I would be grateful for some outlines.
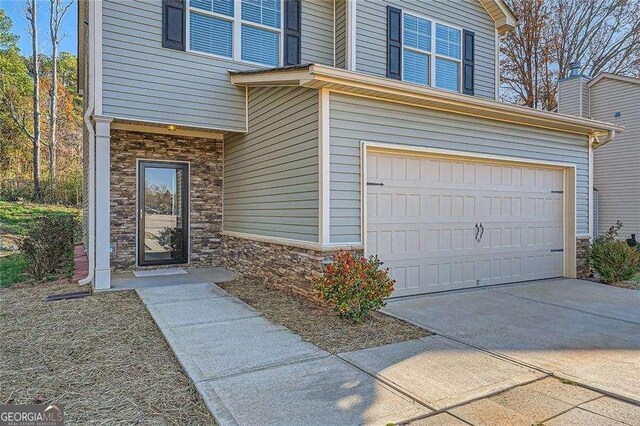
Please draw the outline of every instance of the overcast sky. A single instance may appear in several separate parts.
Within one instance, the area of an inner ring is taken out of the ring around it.
[[[24,7],[27,0],[0,0],[0,8],[5,10],[6,14],[10,17],[13,23],[13,32],[19,36],[19,45],[21,52],[25,55],[31,55],[31,38],[27,30],[29,24],[25,18],[24,13]],[[77,0],[70,0],[74,3],[65,16],[60,32],[65,34],[65,38],[61,42],[59,46],[59,51],[64,51],[77,54]],[[49,0],[39,0],[38,3],[39,8],[38,12],[39,42],[40,53],[51,54],[51,47],[49,29]],[[65,0],[65,4],[69,1]]]

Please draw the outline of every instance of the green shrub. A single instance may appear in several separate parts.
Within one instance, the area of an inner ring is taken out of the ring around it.
[[[618,240],[603,238],[599,238],[590,246],[589,261],[591,266],[599,275],[603,283],[610,284],[630,280],[638,270],[638,265],[640,261],[640,252],[634,247],[630,247],[626,242]]]
[[[388,269],[380,269],[381,263],[377,256],[365,257],[355,256],[349,252],[339,252],[334,258],[333,262],[328,265],[321,276],[315,280],[314,288],[321,299],[327,302],[343,318],[349,319],[356,323],[362,322],[371,311],[376,311],[385,305],[385,299],[391,295],[395,282],[388,276]]]
[[[78,225],[76,218],[70,215],[61,216],[42,216],[37,218],[19,244],[19,248],[26,262],[25,272],[36,280],[41,280],[71,268],[73,259],[73,248]]]

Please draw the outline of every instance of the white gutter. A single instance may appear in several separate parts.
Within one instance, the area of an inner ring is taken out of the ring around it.
[[[593,149],[599,148],[600,147],[604,145],[614,139],[616,135],[616,131],[614,130],[608,130],[606,137],[602,140],[599,137],[597,133],[593,135]]]
[[[288,86],[295,85],[314,89],[329,88],[330,91],[351,94],[417,106],[423,108],[443,111],[480,118],[583,135],[601,134],[613,130],[621,133],[624,128],[615,124],[525,107],[420,85],[316,64],[274,69],[230,72],[232,84],[239,86],[258,87]],[[363,95],[361,90],[366,90],[367,94]]]

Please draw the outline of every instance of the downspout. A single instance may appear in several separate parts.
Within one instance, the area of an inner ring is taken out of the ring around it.
[[[93,113],[95,108],[95,91],[94,82],[95,74],[94,59],[95,53],[91,47],[94,46],[95,31],[91,28],[94,21],[95,7],[90,0],[88,5],[89,9],[88,18],[89,22],[88,29],[89,33],[88,40],[86,47],[89,57],[87,65],[88,71],[88,75],[86,79],[88,88],[86,92],[87,97],[87,108],[83,116],[83,121],[88,133],[89,164],[88,179],[88,195],[89,199],[88,204],[88,245],[87,249],[88,261],[88,276],[78,281],[80,285],[90,284],[94,280],[95,266],[95,133],[91,119]]]
[[[615,138],[616,132],[613,130],[609,130],[602,141],[599,137],[598,133],[594,133],[589,136],[588,163],[589,170],[588,181],[589,188],[588,191],[589,201],[588,199],[589,207],[588,215],[589,227],[589,232],[591,239],[595,239],[594,230],[594,215],[595,217],[594,206],[594,150],[599,147],[609,142]]]
[[[597,133],[593,133],[593,149],[596,149],[601,146],[604,145],[614,139],[616,135],[616,131],[614,130],[609,130],[606,136],[602,141],[599,137]]]
[[[90,284],[93,280],[95,267],[95,169],[95,133],[90,119],[94,109],[91,105],[91,96],[92,90],[89,90],[88,106],[83,118],[88,134],[89,161],[88,184],[88,195],[89,199],[88,204],[88,246],[87,250],[88,260],[88,276],[78,281],[80,285]]]

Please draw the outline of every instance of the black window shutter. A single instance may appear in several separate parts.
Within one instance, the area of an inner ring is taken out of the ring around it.
[[[301,63],[301,0],[285,0],[284,29],[284,65],[297,65]]]
[[[463,93],[469,95],[474,95],[474,51],[475,37],[473,32],[464,30],[463,37]]]
[[[184,0],[162,0],[162,47],[178,50],[186,50],[186,17],[185,4]]]
[[[402,26],[401,22],[402,12],[400,9],[389,6],[387,6],[387,77],[399,80],[401,79],[402,55]]]

